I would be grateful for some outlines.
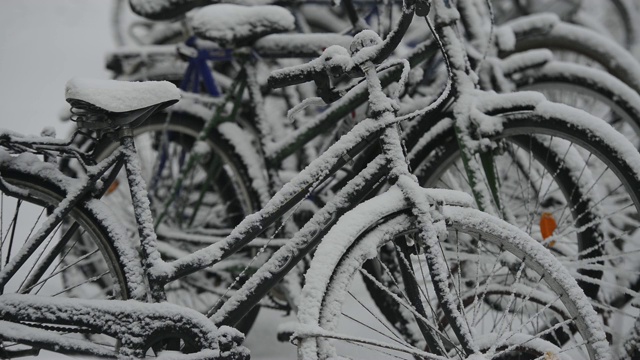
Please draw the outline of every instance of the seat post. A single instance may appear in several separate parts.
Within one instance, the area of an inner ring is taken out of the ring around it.
[[[164,291],[164,285],[158,281],[154,281],[153,271],[149,271],[156,265],[160,265],[164,263],[158,250],[157,245],[157,237],[154,226],[150,203],[144,178],[142,176],[140,159],[137,153],[133,137],[133,130],[129,127],[123,127],[117,132],[124,156],[125,166],[134,212],[135,219],[137,224],[142,252],[142,261],[149,278],[149,283],[153,301],[158,302],[166,301],[166,295]]]

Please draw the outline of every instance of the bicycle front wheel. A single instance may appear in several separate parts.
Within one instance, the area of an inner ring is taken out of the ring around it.
[[[493,154],[500,185],[498,192],[509,221],[549,248],[571,271],[609,326],[605,329],[616,340],[629,330],[624,327],[633,316],[625,307],[640,286],[639,270],[636,255],[640,250],[639,196],[640,182],[632,161],[634,154],[622,156],[615,145],[603,139],[605,133],[613,129],[596,126],[593,130],[578,126],[561,115],[556,117],[543,116],[534,112],[513,114],[504,114],[503,131],[492,139],[502,143],[504,151],[500,154]],[[434,150],[418,167],[416,172],[426,186],[470,191],[453,128],[434,145]]]
[[[402,213],[368,222],[360,221],[357,226],[357,240],[343,246],[333,245],[331,236],[335,229],[342,231],[339,224],[327,235],[315,254],[303,291],[299,319],[303,326],[297,331],[300,359],[328,359],[342,356],[356,355],[360,358],[431,358],[435,355],[454,358],[465,358],[473,353],[481,353],[488,359],[533,359],[548,356],[594,359],[607,359],[608,346],[597,315],[568,273],[551,254],[521,231],[493,217],[473,209],[445,207],[442,213],[447,229],[447,235],[429,256],[436,256],[444,261],[440,267],[431,266],[425,244],[418,241],[418,229],[409,213]],[[442,305],[442,294],[438,294],[433,282],[445,280],[458,314],[448,313]],[[385,194],[374,201],[379,208],[402,199],[391,199]],[[462,328],[466,335],[460,336],[455,327]],[[344,253],[336,254],[336,248],[345,249]]]

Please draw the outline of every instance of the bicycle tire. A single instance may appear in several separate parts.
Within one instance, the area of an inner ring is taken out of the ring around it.
[[[539,68],[525,71],[510,76],[518,91],[531,90],[540,92],[550,101],[566,104],[584,111],[606,121],[626,137],[636,148],[640,147],[640,96],[625,83],[605,72],[578,65],[552,61]]]
[[[576,2],[574,8],[569,8],[565,7],[563,12],[558,15],[565,21],[588,28],[594,31],[605,29],[607,35],[609,35],[625,48],[630,49],[637,43],[637,27],[633,20],[635,11],[629,3],[623,0],[614,0],[607,2],[596,1],[589,4],[585,1],[581,1]],[[534,13],[538,13],[542,11],[549,12],[549,6],[553,7],[553,3],[542,3],[542,5],[532,9],[528,8],[526,4],[518,6],[517,1],[509,0],[505,1],[495,1],[494,6],[496,17],[496,22],[499,24],[521,16],[525,16]]]
[[[24,293],[45,296],[57,296],[94,299],[146,299],[147,291],[142,279],[142,270],[137,259],[137,252],[124,237],[108,208],[96,199],[77,203],[65,217],[65,222],[56,226],[43,242],[29,257],[9,280],[3,283],[1,294]],[[34,156],[29,160],[27,154],[12,158],[0,165],[0,178],[4,186],[1,194],[2,213],[0,221],[6,228],[2,227],[3,267],[13,259],[26,240],[44,223],[49,215],[72,191],[70,180],[57,171],[53,165],[45,164]],[[12,343],[3,343],[1,353],[5,356],[11,356],[12,351],[33,347]],[[70,332],[68,336],[96,336],[105,346],[118,347],[117,339],[106,338],[102,335],[83,335]],[[75,223],[80,227],[74,232],[69,232],[68,240],[63,241],[65,232]],[[31,320],[27,319],[13,319],[22,322]],[[44,347],[52,352],[56,349]],[[30,323],[34,326],[47,325]],[[12,207],[15,213],[9,214]]]
[[[578,13],[572,18],[572,22],[582,26],[589,27],[590,20],[594,18],[600,22],[607,30],[618,43],[631,51],[638,45],[638,26],[635,21],[638,12],[630,1],[620,0],[613,0],[610,2],[595,2],[603,8],[597,9],[594,5],[594,1],[589,4],[585,1],[584,11],[588,13],[589,17],[585,19]],[[595,10],[590,13],[588,12],[589,8]],[[592,30],[598,30],[597,27]]]
[[[542,27],[536,28],[539,24],[532,22],[524,26],[520,26],[528,20],[520,18],[509,25],[514,32],[516,39],[514,49],[501,49],[500,57],[507,56],[515,52],[521,52],[533,49],[552,49],[557,59],[574,60],[570,62],[584,63],[590,66],[599,66],[604,70],[625,83],[636,91],[640,91],[640,64],[625,48],[599,34],[579,26],[557,21],[552,21],[545,24],[545,20],[541,21]],[[617,61],[610,61],[613,57]]]
[[[225,165],[230,167],[233,175],[236,179],[233,185],[239,193],[237,197],[241,199],[242,211],[247,214],[251,213],[260,207],[258,191],[254,189],[252,177],[246,165],[231,143],[215,128],[208,136],[207,143],[213,155],[221,157]],[[140,136],[144,134],[159,133],[163,131],[169,132],[169,143],[183,143],[187,146],[192,147],[204,124],[202,118],[181,112],[163,112],[152,115],[141,125],[133,130],[134,136]],[[93,154],[98,162],[110,154],[119,145],[108,139],[97,144]],[[143,152],[149,150],[144,147],[136,146],[141,156],[145,156]],[[159,146],[162,144],[152,144],[152,146]],[[224,178],[223,181],[232,181]]]
[[[504,114],[503,131],[493,139],[506,139],[528,152],[536,142],[540,148],[537,153],[529,152],[530,158],[544,159],[542,163],[549,160],[549,154],[542,145],[557,137],[569,141],[569,148],[576,147],[591,166],[595,165],[590,186],[579,195],[575,190],[580,188],[580,179],[575,179],[575,172],[563,170],[560,166],[572,159],[555,156],[555,164],[543,164],[547,169],[547,174],[553,174],[554,180],[559,183],[558,190],[564,195],[565,209],[573,210],[582,207],[581,211],[573,213],[573,218],[579,220],[593,209],[589,203],[601,208],[588,215],[595,222],[589,221],[592,225],[601,229],[597,232],[579,233],[577,228],[574,241],[578,241],[577,249],[551,249],[572,268],[574,276],[578,276],[581,285],[599,311],[614,322],[630,316],[622,309],[639,288],[632,254],[639,246],[637,242],[638,197],[639,181],[633,166],[596,133],[577,127],[561,117],[547,118],[533,112],[516,114]],[[438,181],[447,168],[456,161],[458,150],[454,131],[451,127],[428,150],[438,155],[425,158],[416,171],[423,185],[441,187],[444,183]],[[529,234],[539,241],[546,242],[541,238],[542,214],[538,213],[539,218],[526,218],[528,225],[519,224],[521,228],[528,229]],[[614,192],[611,187],[606,187],[604,196],[598,195],[600,185],[618,187]],[[531,140],[538,135],[545,136],[544,140]],[[462,178],[467,176],[457,170],[454,174]],[[623,208],[618,220],[615,212]],[[581,260],[573,259],[576,255],[584,256]],[[601,249],[590,256],[590,250]],[[628,273],[624,274],[618,268],[625,268]],[[527,181],[527,189],[533,186]]]
[[[399,191],[394,194],[387,193],[365,204],[369,208],[386,208],[371,215],[369,210],[362,211],[369,217],[362,218],[363,214],[355,214],[353,219],[346,215],[328,234],[318,248],[306,277],[307,281],[303,290],[299,320],[302,324],[294,334],[299,346],[299,359],[327,359],[337,355],[337,351],[349,351],[348,346],[353,343],[360,357],[366,357],[368,346],[382,348],[383,356],[401,358],[428,357],[425,351],[426,341],[416,323],[420,322],[429,327],[437,327],[434,318],[436,303],[434,297],[430,297],[427,276],[434,276],[420,265],[421,273],[415,270],[409,272],[413,280],[395,276],[378,256],[390,256],[392,251],[406,245],[411,253],[403,258],[415,269],[416,260],[421,254],[417,242],[401,238],[394,246],[393,239],[416,231],[416,227]],[[477,234],[476,248],[462,254],[457,249],[457,257],[442,257],[450,261],[471,261],[474,250],[477,257],[474,268],[480,269],[480,256],[485,261],[492,252],[497,250],[496,261],[506,250],[520,261],[520,273],[525,264],[549,283],[540,289],[557,294],[546,305],[548,310],[558,300],[570,312],[576,327],[586,341],[586,345],[582,352],[588,353],[590,358],[607,358],[608,345],[594,310],[584,304],[587,298],[579,291],[575,292],[577,285],[554,257],[527,235],[512,226],[474,209],[444,206],[440,212],[447,227],[457,235],[462,231],[471,236]],[[377,311],[365,297],[359,297],[359,291],[352,281],[359,272],[382,289],[375,295],[384,297],[386,307],[378,308],[383,312],[393,312],[405,321],[407,332],[401,334],[397,329],[402,322],[382,319]],[[550,344],[543,334],[522,334],[527,337],[521,344],[511,343],[493,349],[504,356],[523,349],[537,351],[536,356],[543,356],[546,351],[560,353],[569,349]],[[439,345],[448,349],[442,356],[471,356],[455,349],[459,346],[445,327],[435,334],[444,339]],[[453,263],[447,264],[443,271],[449,271],[447,283],[453,288],[467,286]],[[367,259],[377,263],[387,277],[385,285],[377,280],[381,277],[369,274],[364,268]],[[463,309],[464,318],[456,320],[470,329],[474,337],[484,334],[479,323],[471,326]],[[412,292],[421,298],[422,310],[408,299],[412,297],[407,283],[415,283],[420,287]],[[441,249],[458,247],[460,242],[452,243],[449,238],[440,240]],[[484,341],[475,342],[475,349],[484,352],[494,344]],[[526,344],[537,337],[544,347],[536,349]],[[498,334],[491,338],[496,342],[504,341],[509,335],[502,337]],[[520,279],[515,276],[509,286],[515,289]],[[432,314],[421,317],[428,305],[432,308]],[[492,249],[478,255],[484,245]],[[378,338],[370,343],[365,342],[370,335]],[[348,297],[356,299],[349,305],[345,306]],[[459,298],[461,291],[451,291]],[[382,340],[387,342],[382,345],[376,344]],[[577,314],[578,308],[585,313]],[[512,325],[516,315],[510,319]],[[353,221],[357,215],[357,225]]]

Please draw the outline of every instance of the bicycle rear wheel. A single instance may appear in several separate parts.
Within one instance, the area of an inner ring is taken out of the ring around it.
[[[142,173],[147,184],[159,241],[159,248],[165,260],[171,260],[197,250],[223,238],[247,215],[259,208],[258,196],[253,189],[249,171],[228,140],[215,129],[204,144],[198,144],[196,140],[203,126],[202,120],[183,113],[175,112],[155,114],[134,131],[134,138],[142,166]],[[213,267],[172,282],[165,287],[168,301],[195,309],[204,313],[222,297],[230,296],[233,291],[227,289],[250,261],[253,254],[250,248]],[[137,226],[134,220],[126,174],[122,169],[114,185],[102,200],[110,206],[118,209],[118,215],[132,238],[137,238]],[[97,161],[109,155],[119,144],[111,142],[104,142],[97,145],[95,153]],[[196,146],[208,148],[206,154],[201,154],[203,160],[198,162],[189,170],[187,166]],[[258,312],[258,306],[238,327],[245,333],[249,330]],[[175,186],[182,176],[183,180],[179,187]]]
[[[465,348],[481,352],[489,359],[532,359],[549,355],[569,355],[592,359],[606,358],[607,345],[595,312],[583,303],[587,300],[563,267],[547,251],[521,231],[488,215],[472,209],[445,207],[443,213],[449,235],[441,240],[436,254],[430,253],[414,235],[419,231],[409,214],[396,213],[385,218],[359,222],[357,226],[357,240],[342,245],[332,244],[331,235],[335,229],[342,231],[338,222],[319,247],[307,275],[307,284],[303,290],[299,319],[302,325],[296,333],[299,341],[299,357],[306,359],[328,359],[340,355],[376,358],[429,358],[429,353],[456,358],[472,355]],[[459,315],[455,316],[447,313],[441,305],[442,298],[434,288],[433,281],[438,278],[447,282]],[[438,270],[430,265],[427,256],[437,256],[446,262]],[[455,322],[471,335],[459,337],[450,325]],[[399,199],[388,199],[385,193],[376,206],[384,207]],[[361,277],[368,290],[362,289]],[[372,293],[374,302],[366,296]]]
[[[2,186],[0,198],[1,269],[5,269],[19,257],[27,260],[1,283],[1,294],[27,294],[44,296],[95,299],[127,299],[133,296],[140,298],[146,294],[144,285],[128,281],[134,273],[141,280],[140,273],[132,269],[132,264],[128,262],[137,256],[135,250],[127,246],[128,242],[118,240],[123,236],[115,222],[109,222],[110,211],[96,200],[78,203],[65,217],[65,223],[57,225],[45,238],[40,246],[19,256],[27,240],[33,237],[46,222],[49,216],[66,197],[71,180],[58,173],[53,167],[34,158],[29,159],[26,154],[5,161],[0,167]],[[26,354],[38,354],[35,347],[4,341],[0,350],[2,357],[9,358]],[[117,347],[117,340],[100,335],[83,335],[79,329],[75,335],[73,327],[59,328],[62,333],[68,332],[69,337],[89,339],[110,348]],[[31,171],[26,171],[10,164],[27,164]],[[26,319],[3,319],[22,322],[30,320]],[[37,328],[46,324],[30,323]],[[52,351],[56,349],[45,348]]]

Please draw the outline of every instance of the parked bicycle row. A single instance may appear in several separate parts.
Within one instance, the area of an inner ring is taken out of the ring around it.
[[[112,52],[107,63],[117,80],[71,79],[65,92],[78,130],[67,140],[19,135],[7,130],[0,133],[1,238],[0,353],[7,359],[46,351],[123,358],[166,356],[172,358],[245,359],[251,351],[241,344],[264,307],[297,314],[298,322],[278,326],[282,346],[297,346],[299,359],[370,358],[604,359],[637,357],[640,322],[634,303],[640,284],[640,263],[635,259],[640,246],[640,143],[640,66],[628,49],[635,47],[631,2],[614,1],[616,11],[602,11],[602,4],[576,1],[553,2],[555,13],[541,13],[538,2],[457,0],[370,2],[203,5],[201,1],[131,1],[131,9],[151,21],[132,23],[127,38],[138,43]],[[116,17],[119,32],[126,17]]]

